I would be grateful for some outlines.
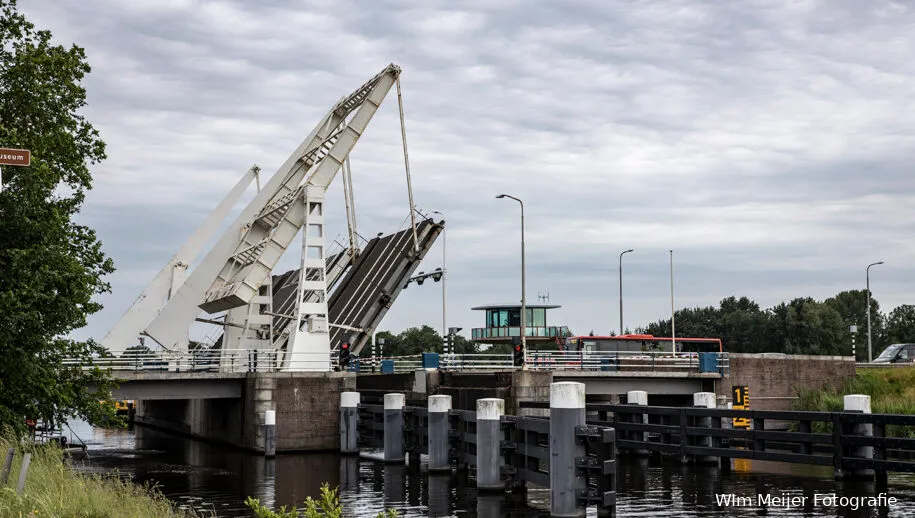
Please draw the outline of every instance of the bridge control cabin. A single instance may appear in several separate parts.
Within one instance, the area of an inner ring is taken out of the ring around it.
[[[511,343],[513,338],[521,336],[521,305],[502,304],[473,307],[472,310],[485,311],[485,327],[472,329],[472,341],[485,344]],[[526,304],[526,330],[525,335],[527,344],[536,348],[544,346],[558,347],[562,345],[567,337],[571,336],[571,332],[567,326],[548,325],[547,310],[560,308],[560,305],[535,304]]]

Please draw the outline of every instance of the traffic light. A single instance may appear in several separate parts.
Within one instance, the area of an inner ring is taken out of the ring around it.
[[[341,346],[339,358],[339,364],[342,369],[345,369],[348,365],[350,361],[350,346],[349,342],[342,342]]]
[[[524,360],[524,356],[521,344],[515,344],[513,352],[513,365],[517,367],[523,366]]]

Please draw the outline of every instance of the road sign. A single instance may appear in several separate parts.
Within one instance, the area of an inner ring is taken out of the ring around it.
[[[736,410],[750,410],[749,391],[749,386],[732,386],[732,399],[733,401],[732,408]],[[738,428],[743,428],[748,429],[750,425],[749,418],[735,417],[733,420],[733,427]]]
[[[29,166],[31,157],[30,150],[6,148],[0,148],[0,166],[4,165],[11,166]]]

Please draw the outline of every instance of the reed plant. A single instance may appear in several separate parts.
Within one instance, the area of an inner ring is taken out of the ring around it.
[[[198,514],[191,510],[180,509],[152,486],[142,486],[116,476],[78,473],[64,461],[64,453],[59,447],[52,445],[35,445],[11,439],[11,434],[0,435],[0,464],[4,461],[9,448],[16,448],[16,453],[7,484],[0,484],[0,517],[70,518],[198,518]],[[24,453],[31,453],[25,488],[21,496],[16,490],[21,465]]]
[[[321,488],[321,498],[316,500],[309,496],[304,503],[305,507],[301,509],[295,507],[289,508],[283,506],[277,510],[273,510],[261,504],[258,499],[250,497],[245,501],[245,505],[251,509],[256,518],[344,518],[342,506],[339,501],[338,489],[331,490],[326,482]],[[395,509],[388,509],[377,514],[376,518],[395,518],[400,515]]]
[[[816,390],[799,390],[795,408],[799,410],[838,412],[844,410],[844,395],[862,394],[871,396],[871,409],[872,413],[915,415],[915,367],[903,368],[875,368],[859,369],[855,378],[850,379],[836,387]],[[915,427],[891,425],[886,428],[886,436],[915,438]]]

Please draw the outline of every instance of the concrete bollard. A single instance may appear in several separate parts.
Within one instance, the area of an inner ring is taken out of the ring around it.
[[[631,405],[646,406],[648,405],[648,395],[646,391],[629,391],[627,394],[627,403]],[[648,432],[632,432],[632,439],[646,443],[648,442]],[[631,451],[631,454],[642,456],[650,456],[650,451],[646,449],[638,449]],[[636,422],[640,422],[643,424],[648,424],[648,414],[643,414],[640,416],[633,416]]]
[[[550,461],[549,468],[551,517],[582,517],[586,515],[586,507],[578,501],[577,490],[585,488],[585,481],[576,468],[576,459],[585,456],[584,446],[576,439],[575,428],[586,424],[585,407],[585,384],[576,382],[557,382],[550,385]]]
[[[360,393],[356,392],[342,392],[340,400],[340,450],[341,454],[359,454],[358,439],[358,407],[361,401]]]
[[[264,417],[264,435],[265,439],[264,446],[264,456],[270,458],[275,457],[276,449],[276,414],[275,410],[266,410]]]
[[[384,461],[391,463],[397,462],[404,463],[405,459],[404,452],[403,429],[404,420],[403,413],[403,409],[405,405],[405,398],[404,394],[396,393],[384,394]]]
[[[707,392],[693,393],[694,398],[693,407],[713,409],[717,407],[717,398],[715,393]],[[718,457],[712,456],[696,456],[695,463],[706,465],[718,465]],[[696,417],[695,427],[712,429],[712,417]],[[712,448],[713,446],[712,436],[708,435],[696,438],[696,446]]]
[[[505,486],[501,478],[501,468],[503,461],[500,449],[501,431],[501,418],[504,414],[504,400],[495,398],[477,399],[476,420],[476,439],[477,443],[476,454],[476,481],[478,490],[504,490]]]
[[[847,412],[860,412],[866,414],[871,414],[871,398],[867,395],[844,395],[844,410]],[[850,434],[871,437],[873,436],[873,424],[869,423],[861,423],[853,426],[849,429]],[[867,459],[873,459],[874,455],[874,450],[873,446],[859,446],[853,450],[854,456]],[[873,478],[875,473],[873,469],[854,469],[847,474],[854,478]]]
[[[449,459],[450,444],[449,439],[449,412],[452,408],[452,398],[448,395],[434,395],[428,397],[428,470],[431,472],[451,470]]]

